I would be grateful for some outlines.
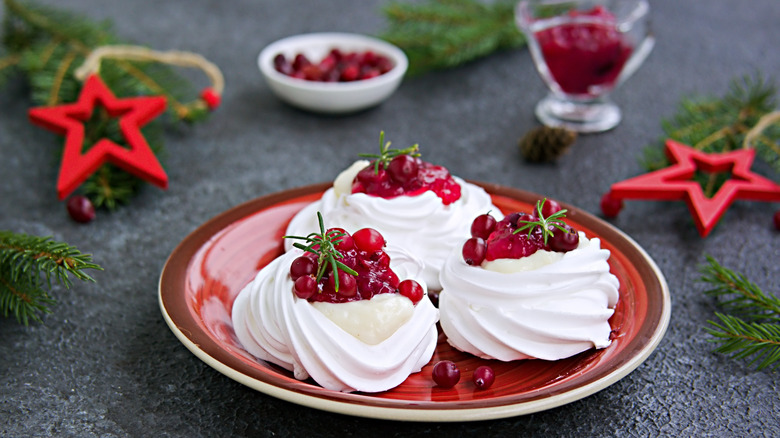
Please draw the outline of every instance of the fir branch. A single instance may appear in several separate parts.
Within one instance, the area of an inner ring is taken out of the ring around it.
[[[705,329],[715,338],[710,340],[720,344],[714,351],[718,353],[729,354],[734,359],[749,359],[749,365],[757,364],[759,370],[771,366],[776,369],[780,360],[780,324],[748,322],[734,316],[716,313],[720,322],[708,321],[714,327]]]
[[[10,314],[14,315],[18,321],[27,324],[30,319],[40,321],[40,313],[49,313],[48,305],[54,303],[47,290],[57,283],[68,289],[72,284],[70,274],[79,280],[92,282],[96,281],[85,270],[91,269],[102,270],[100,266],[92,262],[91,255],[82,253],[75,247],[63,242],[54,241],[49,237],[41,237],[0,230],[0,309],[6,317]]]
[[[700,280],[713,286],[704,293],[716,297],[723,308],[732,314],[715,313],[718,321],[707,321],[711,325],[704,329],[714,337],[710,341],[720,344],[714,351],[718,353],[729,354],[736,359],[750,359],[749,365],[757,364],[758,370],[780,362],[780,299],[772,294],[767,294],[744,276],[720,265],[714,258],[707,256],[708,264],[701,267],[702,276]]]
[[[720,98],[686,98],[681,100],[677,113],[670,118],[662,121],[663,136],[656,143],[645,148],[643,162],[644,167],[649,171],[657,170],[669,166],[669,161],[663,153],[666,139],[672,139],[708,153],[726,152],[743,147],[745,136],[759,121],[765,115],[775,110],[778,104],[777,99],[778,87],[772,82],[757,73],[752,76],[743,76],[732,81],[726,94]],[[755,140],[751,146],[755,148],[758,157],[770,165],[776,172],[780,173],[780,123],[775,123],[765,129]],[[711,195],[719,186],[715,180],[719,176],[707,175],[696,178],[703,186],[714,185]]]
[[[0,87],[4,85],[5,81],[16,71],[20,60],[20,56],[13,54],[9,55],[6,55],[0,58]]]
[[[127,204],[139,188],[142,181],[110,164],[103,166],[86,180],[80,188],[84,195],[88,197],[96,208],[103,207],[109,210],[114,210],[120,205]]]
[[[382,9],[389,23],[388,28],[380,37],[400,47],[410,60],[408,74],[413,75],[420,74],[431,70],[449,68],[483,57],[498,50],[519,47],[525,45],[525,38],[514,23],[514,2],[503,1],[487,4],[472,0],[432,0],[423,4],[412,4],[393,2]]]
[[[32,277],[24,277],[15,282],[11,282],[5,274],[7,267],[0,263],[0,310],[5,318],[12,314],[18,322],[28,325],[30,320],[41,322],[40,314],[47,314],[51,313],[49,306],[55,303],[46,291],[40,287],[39,280]]]
[[[744,275],[724,267],[711,256],[706,256],[708,264],[701,267],[702,276],[700,281],[710,284],[711,288],[705,291],[707,295],[717,297],[720,305],[730,312],[736,313],[741,317],[750,321],[765,321],[780,322],[780,298],[771,295],[767,295],[755,284],[747,279]]]

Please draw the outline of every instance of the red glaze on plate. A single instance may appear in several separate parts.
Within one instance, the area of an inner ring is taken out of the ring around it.
[[[441,331],[437,348],[431,362],[396,388],[378,394],[344,393],[324,389],[312,381],[298,381],[286,370],[256,359],[245,351],[235,337],[230,316],[234,299],[244,286],[250,282],[261,268],[283,252],[282,237],[289,221],[301,208],[319,198],[331,184],[320,184],[290,190],[255,199],[225,212],[207,222],[184,239],[172,253],[162,271],[159,287],[160,306],[166,322],[181,342],[198,357],[216,370],[241,383],[272,396],[313,408],[363,417],[412,421],[465,421],[501,418],[537,412],[566,404],[601,390],[622,378],[642,363],[657,346],[666,330],[670,316],[670,296],[664,277],[650,257],[629,237],[609,224],[573,206],[561,204],[569,210],[566,221],[590,237],[600,237],[603,247],[612,251],[609,261],[612,273],[620,280],[620,299],[610,322],[613,329],[613,342],[608,348],[588,351],[567,359],[552,362],[537,360],[507,362],[480,359],[451,348]],[[494,204],[504,212],[531,210],[539,195],[507,187],[475,182],[491,194]],[[452,389],[437,388],[431,377],[433,364],[444,359],[455,361],[461,371],[461,381]],[[495,373],[495,383],[487,390],[478,390],[471,380],[471,373],[481,365],[490,365]]]

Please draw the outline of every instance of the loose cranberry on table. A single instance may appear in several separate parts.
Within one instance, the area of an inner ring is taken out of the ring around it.
[[[315,62],[309,59],[302,53],[298,53],[290,60],[283,54],[277,54],[274,58],[274,68],[281,73],[296,78],[319,82],[348,82],[373,78],[388,72],[394,67],[393,62],[387,57],[369,50],[365,51],[345,52],[334,48],[321,60]]]
[[[610,192],[606,192],[602,197],[600,201],[600,207],[604,216],[608,218],[613,218],[618,216],[623,207],[623,201],[619,199],[613,197]]]
[[[91,221],[95,218],[96,214],[94,206],[87,197],[80,195],[74,195],[69,198],[66,204],[66,209],[73,220],[80,223],[87,223]]]

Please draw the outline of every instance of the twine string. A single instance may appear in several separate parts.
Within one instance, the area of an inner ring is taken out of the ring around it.
[[[162,52],[139,46],[123,45],[100,46],[93,50],[80,66],[74,72],[75,77],[82,82],[91,74],[99,73],[101,59],[110,58],[137,61],[154,61],[177,66],[192,68],[197,68],[203,71],[211,83],[211,88],[215,94],[221,96],[224,89],[224,77],[220,69],[216,65],[197,53],[181,51],[170,51]]]
[[[750,148],[755,140],[771,125],[774,123],[780,122],[780,110],[765,114],[761,117],[754,127],[751,128],[746,134],[743,141],[743,148]]]

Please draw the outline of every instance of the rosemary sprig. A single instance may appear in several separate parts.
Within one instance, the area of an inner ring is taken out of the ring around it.
[[[750,359],[749,365],[757,364],[758,370],[773,365],[777,366],[780,361],[780,298],[763,292],[758,286],[748,280],[745,276],[722,266],[712,256],[707,256],[707,264],[700,269],[703,274],[700,280],[713,286],[703,293],[720,299],[719,304],[732,314],[716,313],[717,321],[708,320],[709,326],[704,329],[715,338],[709,341],[720,344],[714,351],[718,353],[729,354],[736,359]]]
[[[371,154],[363,153],[357,154],[361,157],[375,159],[374,164],[374,169],[375,173],[378,173],[380,164],[384,170],[386,169],[390,161],[394,158],[401,155],[409,155],[413,157],[420,157],[419,149],[419,145],[415,144],[405,149],[389,149],[391,142],[385,142],[384,137],[384,131],[380,131],[380,154]]]
[[[559,229],[567,234],[570,231],[564,226],[565,222],[562,220],[565,216],[567,209],[563,209],[556,212],[545,218],[542,212],[543,205],[548,200],[545,198],[536,203],[537,216],[539,219],[535,221],[520,220],[524,225],[515,230],[513,233],[514,234],[527,230],[529,238],[537,225],[541,228],[545,246],[547,243],[547,239],[553,236],[553,230],[550,229],[550,226]]]
[[[317,212],[320,231],[319,233],[314,232],[305,237],[299,236],[283,236],[283,238],[296,239],[302,240],[306,243],[294,242],[293,246],[304,251],[317,255],[317,270],[316,281],[319,283],[328,267],[331,267],[334,277],[335,291],[338,292],[339,286],[338,269],[353,275],[359,274],[339,260],[344,255],[337,250],[335,246],[340,243],[345,233],[337,230],[330,230],[326,232],[323,219],[321,213]]]

